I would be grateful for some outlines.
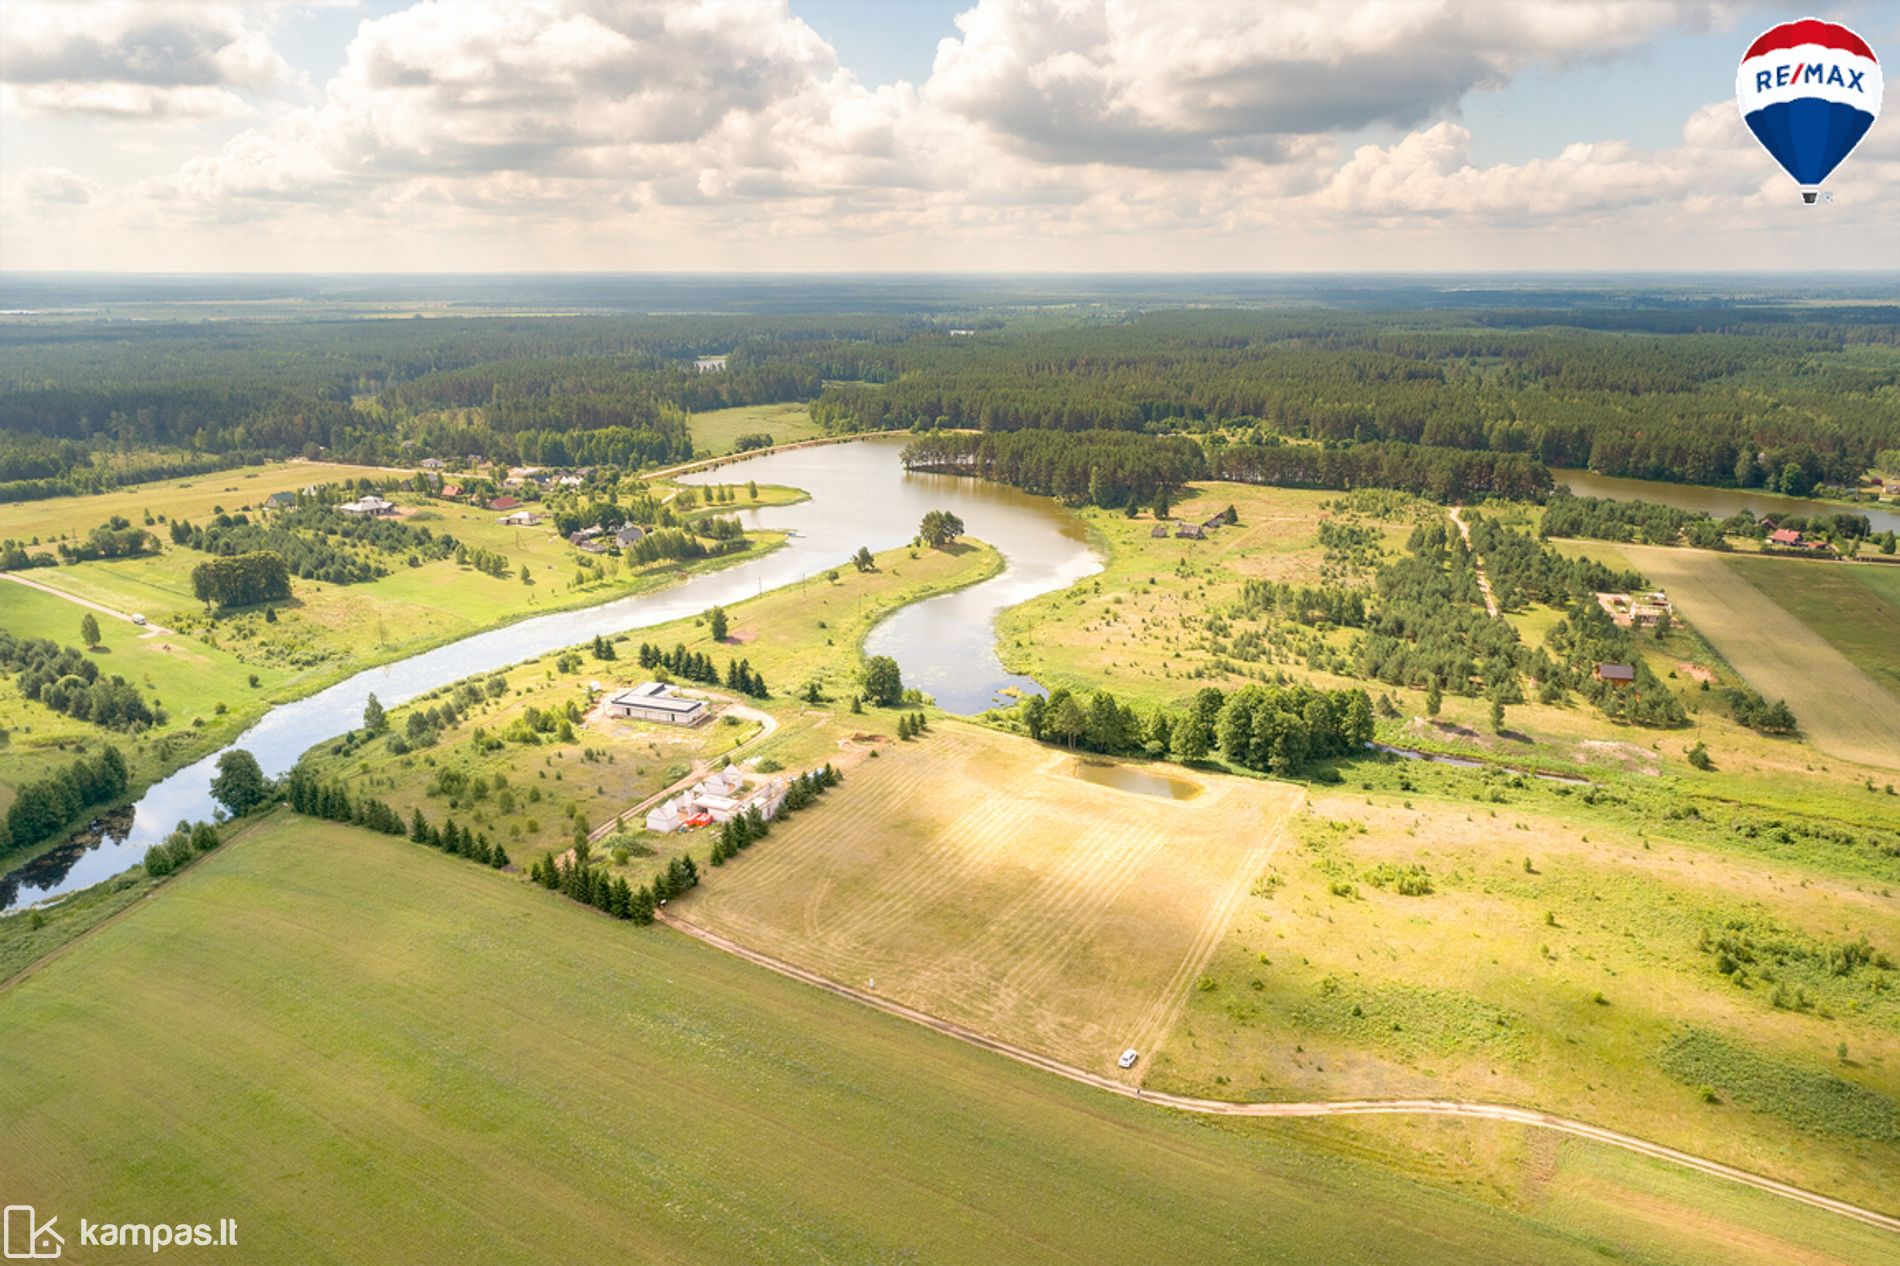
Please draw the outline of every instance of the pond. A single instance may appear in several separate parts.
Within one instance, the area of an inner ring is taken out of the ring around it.
[[[1077,759],[1065,771],[1071,776],[1093,783],[1135,793],[1180,801],[1192,799],[1202,794],[1204,787],[1199,783],[1154,772],[1148,769],[1113,762]]]
[[[721,571],[693,576],[668,589],[512,623],[351,677],[316,694],[273,709],[232,745],[252,752],[268,776],[281,776],[309,747],[357,727],[370,693],[390,707],[440,686],[592,639],[664,623],[842,568],[861,545],[879,552],[911,541],[926,510],[950,509],[964,520],[968,534],[995,546],[1008,562],[1003,573],[974,587],[900,611],[874,630],[872,652],[894,655],[906,682],[932,692],[950,710],[981,710],[1007,686],[1034,686],[1004,671],[995,653],[992,620],[999,610],[1098,571],[1102,565],[1074,516],[1053,501],[978,480],[906,473],[898,459],[906,437],[881,435],[858,442],[768,454],[683,478],[683,482],[741,484],[749,480],[806,489],[810,501],[742,513],[746,526],[790,532],[785,547]],[[217,752],[150,787],[134,807],[128,829],[93,832],[0,878],[0,911],[94,885],[131,867],[179,821],[210,819],[214,808],[209,792]]]
[[[1855,514],[1866,516],[1875,532],[1900,531],[1900,513],[1887,507],[1791,497],[1748,489],[1729,489],[1601,475],[1582,469],[1552,468],[1555,482],[1566,485],[1576,496],[1654,502],[1684,510],[1705,512],[1720,521],[1745,508],[1758,518],[1768,517]]]

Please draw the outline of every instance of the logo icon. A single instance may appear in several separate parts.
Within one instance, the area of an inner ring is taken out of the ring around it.
[[[1737,70],[1737,100],[1743,119],[1766,150],[1801,188],[1805,203],[1816,203],[1820,185],[1860,142],[1879,114],[1883,83],[1879,62],[1865,40],[1843,25],[1807,18],[1774,26],[1751,43]]]
[[[6,1206],[4,1210],[4,1226],[0,1230],[0,1255],[12,1260],[48,1260],[61,1258],[65,1239],[52,1227],[58,1220],[57,1215],[39,1223],[34,1206],[20,1204]]]

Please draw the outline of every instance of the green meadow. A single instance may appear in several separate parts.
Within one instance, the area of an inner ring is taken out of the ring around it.
[[[1895,1249],[1891,1237],[1834,1216],[1580,1145],[1555,1147],[1518,1127],[1468,1127],[1525,1159],[1527,1182],[1517,1195],[1446,1190],[1342,1152],[1324,1126],[1198,1120],[1067,1083],[769,973],[668,932],[624,925],[480,867],[394,839],[281,813],[157,888],[155,896],[0,991],[0,1188],[46,1213],[120,1221],[237,1218],[242,1262],[1005,1261],[1652,1262],[1711,1259],[1704,1244],[1720,1243],[1725,1261],[1873,1262]]]

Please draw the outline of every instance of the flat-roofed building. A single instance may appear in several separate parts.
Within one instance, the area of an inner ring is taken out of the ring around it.
[[[607,716],[654,721],[679,725],[695,725],[710,715],[705,701],[675,696],[664,683],[650,681],[610,697],[604,706]]]

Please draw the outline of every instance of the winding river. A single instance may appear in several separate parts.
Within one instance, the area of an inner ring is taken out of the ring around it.
[[[996,547],[1007,561],[1004,572],[973,587],[908,606],[873,629],[867,651],[896,657],[907,683],[931,693],[950,711],[972,712],[988,706],[1006,686],[1033,690],[1034,683],[1006,672],[995,654],[993,617],[1008,607],[1095,573],[1102,565],[1076,518],[1051,500],[972,478],[906,473],[898,460],[903,437],[881,436],[854,443],[784,451],[683,478],[683,482],[733,484],[751,480],[806,489],[809,502],[742,513],[746,526],[789,532],[786,546],[760,558],[653,592],[520,621],[357,674],[316,694],[272,709],[231,745],[251,751],[269,777],[284,774],[309,747],[356,727],[371,692],[390,707],[471,674],[483,673],[593,638],[666,623],[720,604],[729,604],[841,567],[861,545],[877,551],[905,544],[928,509],[948,509],[962,518],[969,534]],[[0,878],[0,910],[29,905],[94,885],[130,868],[179,821],[209,819],[215,808],[208,789],[219,751],[150,787],[132,809],[130,827],[92,846],[77,844],[56,850]]]

